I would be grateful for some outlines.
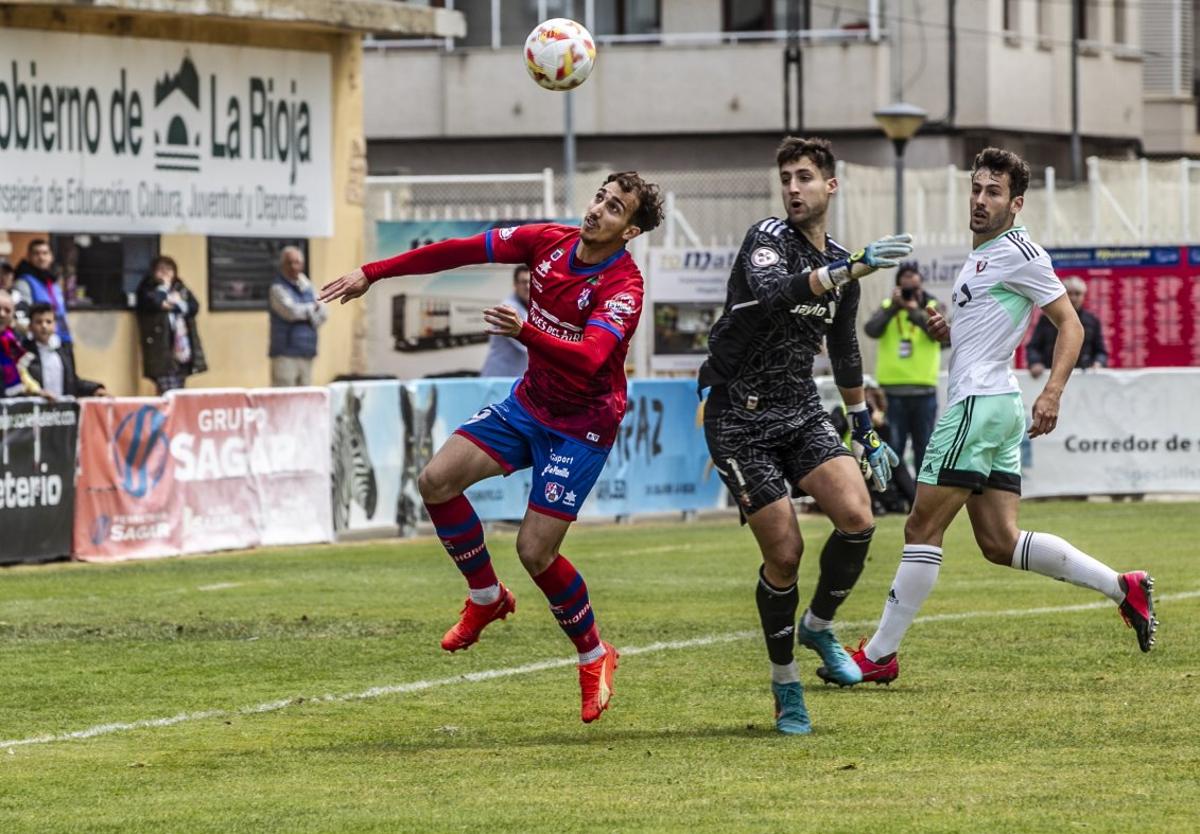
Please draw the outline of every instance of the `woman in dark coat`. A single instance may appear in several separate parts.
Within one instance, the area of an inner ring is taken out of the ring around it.
[[[172,389],[183,388],[187,377],[207,369],[196,325],[199,304],[178,275],[176,262],[171,257],[161,256],[153,261],[150,274],[142,281],[137,290],[137,315],[143,363],[143,376],[154,381],[159,396]]]

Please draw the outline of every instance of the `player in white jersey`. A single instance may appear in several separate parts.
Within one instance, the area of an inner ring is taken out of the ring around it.
[[[1135,629],[1141,651],[1151,650],[1157,625],[1152,606],[1152,579],[1144,570],[1120,574],[1051,533],[1021,531],[1017,524],[1020,495],[1020,447],[1026,430],[1025,413],[1010,361],[1029,324],[1035,304],[1059,330],[1049,378],[1032,408],[1031,438],[1050,433],[1056,426],[1062,393],[1082,344],[1083,329],[1046,252],[1030,240],[1023,226],[1014,226],[1029,179],[1029,165],[1011,152],[989,147],[975,157],[969,205],[974,248],[957,279],[952,294],[953,330],[947,409],[938,422],[919,468],[917,496],[905,527],[905,548],[876,633],[851,655],[863,673],[863,680],[887,684],[899,675],[897,648],[935,582],[941,565],[943,534],[965,504],[977,543],[986,559],[996,564],[1034,572],[1099,592],[1114,600],[1127,624]],[[930,316],[929,334],[949,343],[952,329],[937,310]],[[821,668],[817,673],[831,682],[840,682]]]

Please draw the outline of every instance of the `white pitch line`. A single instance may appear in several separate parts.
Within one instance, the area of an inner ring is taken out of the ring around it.
[[[16,747],[84,739],[133,730],[166,727],[191,721],[268,713],[307,703],[336,703],[372,699],[386,696],[407,694],[450,685],[487,681],[576,665],[576,658],[559,658],[512,667],[473,672],[451,677],[369,688],[357,693],[287,698],[229,710],[209,710],[179,714],[168,717],[102,724],[81,730],[58,734],[47,734],[20,739],[0,741],[0,749],[11,749]],[[914,623],[934,623],[974,619],[1033,616],[1043,614],[1076,612],[1112,607],[1110,600],[1064,606],[949,613],[918,617]],[[746,630],[675,641],[662,641],[641,646],[618,649],[623,656],[628,656],[709,646],[760,637],[761,631]],[[1200,597],[1200,589],[1157,596],[1155,602],[1168,602]],[[839,628],[873,627],[877,620],[839,622]]]
[[[238,582],[223,582],[200,586],[196,586],[198,591],[214,591],[225,590],[239,587],[244,583]]]

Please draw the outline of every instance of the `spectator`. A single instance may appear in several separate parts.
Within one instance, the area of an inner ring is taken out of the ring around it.
[[[33,357],[22,347],[20,339],[13,330],[11,326],[15,311],[12,293],[5,289],[0,289],[0,387],[0,396],[12,397],[41,394],[41,390],[36,381],[29,375],[28,367]]]
[[[137,314],[143,364],[143,375],[155,382],[157,394],[185,387],[186,377],[208,370],[195,321],[200,306],[178,275],[177,263],[171,257],[161,256],[152,261],[150,274],[143,279],[137,290]]]
[[[1087,289],[1086,283],[1078,277],[1069,277],[1063,281],[1069,300],[1075,309],[1084,328],[1084,338],[1076,364],[1077,368],[1090,369],[1106,367],[1108,363],[1108,355],[1101,322],[1097,316],[1083,307]],[[1033,334],[1026,348],[1026,358],[1031,377],[1038,378],[1052,362],[1058,330],[1046,316],[1041,316],[1034,328]]]
[[[914,470],[918,472],[937,417],[937,389],[942,344],[928,334],[929,312],[938,308],[938,301],[922,289],[922,276],[916,264],[903,264],[898,271],[894,291],[864,326],[866,335],[879,340],[875,378],[886,395],[888,421],[891,433],[890,445],[903,462],[906,446],[911,438]]]
[[[528,363],[527,347],[513,338],[497,335],[490,335],[488,352],[480,372],[482,377],[523,377]],[[522,320],[527,319],[530,294],[530,272],[528,267],[523,264],[516,267],[513,273],[513,291],[502,303],[515,309]]]
[[[71,355],[73,361],[73,338],[68,324],[66,298],[57,275],[53,270],[54,254],[46,239],[37,238],[30,241],[27,247],[27,257],[17,265],[14,288],[18,296],[18,313],[22,313],[25,305],[48,303],[55,312],[57,330],[63,351]]]
[[[303,252],[295,246],[287,246],[280,253],[279,272],[269,291],[271,380],[274,387],[306,386],[311,384],[313,360],[317,352],[318,337],[317,331],[327,318],[327,309],[316,301],[311,282],[304,272],[305,262]]]
[[[56,313],[49,304],[39,303],[29,308],[30,336],[22,346],[33,357],[28,366],[29,375],[40,385],[44,397],[52,400],[68,397],[108,396],[102,383],[79,378],[75,370],[73,359],[70,354],[62,350],[56,332]]]

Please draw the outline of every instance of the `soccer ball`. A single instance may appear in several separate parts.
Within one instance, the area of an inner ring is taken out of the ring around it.
[[[524,52],[526,70],[537,84],[545,89],[555,91],[565,91],[573,89],[583,83],[594,69],[596,52],[593,38],[586,28],[575,21],[563,18],[553,18],[540,24],[527,36]]]

